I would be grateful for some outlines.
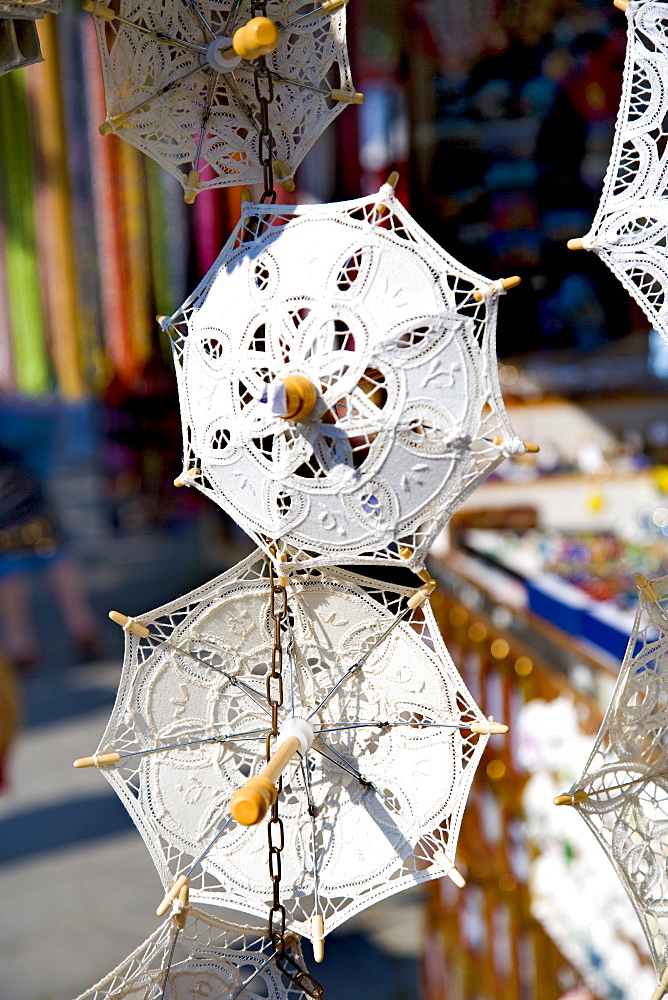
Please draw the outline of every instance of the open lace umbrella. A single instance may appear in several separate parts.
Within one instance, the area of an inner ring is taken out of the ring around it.
[[[189,202],[204,188],[264,181],[268,187],[267,164],[290,188],[289,179],[306,152],[347,103],[359,103],[363,98],[353,90],[346,49],[344,0],[304,3],[300,0],[149,0],[139,3],[134,0],[85,0],[84,5],[95,17],[104,81],[108,115],[100,131],[116,133],[158,162],[181,182]]]
[[[173,317],[161,320],[173,337],[184,437],[184,471],[176,482],[195,485],[222,506],[267,552],[275,550],[306,566],[407,560],[412,567],[421,564],[436,534],[464,500],[507,455],[524,453],[526,445],[514,434],[502,402],[497,377],[495,326],[498,295],[520,279],[491,282],[456,262],[419,227],[397,200],[390,182],[374,196],[336,204],[276,208],[245,204],[243,218],[200,286]]]
[[[628,38],[623,87],[612,152],[599,205],[590,230],[583,238],[568,241],[570,249],[592,249],[599,255],[643,310],[651,323],[668,342],[668,211],[666,200],[668,95],[664,84],[668,68],[668,20],[665,3],[660,0],[615,0],[615,5],[626,11],[628,22]]]
[[[75,766],[98,765],[125,803],[146,842],[168,892],[162,910],[187,883],[193,899],[265,916],[272,897],[266,868],[267,830],[255,824],[272,800],[281,769],[282,885],[287,927],[317,940],[356,912],[405,887],[446,874],[463,885],[453,863],[461,817],[471,780],[489,732],[506,732],[506,727],[486,720],[469,695],[444,646],[422,590],[414,592],[336,569],[293,572],[287,585],[283,627],[283,704],[276,716],[280,733],[267,768],[262,769],[271,721],[265,693],[273,660],[269,564],[258,552],[223,575],[181,599],[134,620],[113,613],[126,626],[126,655],[115,708],[95,756],[78,760]],[[258,788],[268,798],[257,814],[232,817],[230,802],[234,794],[243,813]]]
[[[666,864],[668,844],[668,617],[666,610],[668,595],[668,576],[649,583],[638,573],[639,603],[629,643],[609,707],[582,776],[567,793],[554,799],[556,804],[574,806],[594,833],[613,865],[633,905],[643,928],[660,982],[655,995],[656,1000],[668,990],[668,871]]]
[[[236,926],[189,906],[185,911],[167,918],[153,934],[106,977],[80,996],[76,1000],[198,1000],[303,1000],[306,991],[282,975],[276,964],[276,957],[268,940],[258,928]],[[294,964],[303,969],[303,958],[298,944],[293,939],[288,952],[290,973],[294,975]],[[305,985],[309,986],[310,978],[306,976]],[[311,997],[320,993],[307,992]]]

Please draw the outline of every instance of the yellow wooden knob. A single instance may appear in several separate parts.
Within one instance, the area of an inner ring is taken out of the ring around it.
[[[277,25],[267,17],[255,17],[249,21],[235,32],[232,41],[234,52],[244,60],[253,60],[269,54],[274,51],[278,43],[279,33]]]
[[[300,375],[291,375],[282,381],[285,386],[286,396],[286,404],[285,419],[303,419],[309,416],[315,407],[317,400],[317,390],[307,377]]]
[[[274,783],[258,775],[251,778],[239,789],[232,795],[230,802],[230,812],[235,821],[246,826],[255,825],[261,821],[269,808],[273,805],[277,797],[277,791]]]

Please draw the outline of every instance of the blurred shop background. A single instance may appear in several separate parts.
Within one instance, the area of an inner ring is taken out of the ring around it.
[[[590,228],[612,141],[625,47],[625,19],[607,0],[351,0],[347,31],[356,88],[367,94],[364,106],[347,108],[304,160],[291,201],[325,201],[370,193],[398,168],[400,197],[425,229],[461,262],[493,278],[519,274],[523,282],[499,304],[500,380],[517,433],[541,446],[540,454],[505,463],[467,503],[435,546],[431,568],[440,585],[434,605],[447,645],[483,711],[511,724],[511,739],[491,738],[464,819],[457,862],[469,884],[461,893],[446,879],[372,909],[335,934],[321,973],[328,1000],[561,1000],[628,1000],[651,995],[654,978],[638,923],[608,863],[579,818],[550,804],[580,774],[608,701],[633,619],[635,571],[650,577],[668,573],[668,349],[595,254],[567,252],[565,242]],[[169,348],[154,318],[174,311],[213,262],[238,217],[239,190],[204,191],[189,209],[173,179],[123,141],[96,132],[105,110],[92,20],[69,1],[63,14],[40,24],[45,63],[0,76],[0,748],[5,749],[0,807],[0,891],[8,902],[0,931],[0,1000],[66,1000],[108,971],[155,927],[154,898],[160,891],[148,854],[99,774],[71,772],[71,761],[96,747],[120,671],[123,633],[106,618],[110,607],[135,615],[166,602],[232,565],[251,549],[247,538],[213,503],[172,483],[181,470],[180,422]]]

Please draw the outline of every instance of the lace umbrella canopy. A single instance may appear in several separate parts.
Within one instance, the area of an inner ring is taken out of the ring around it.
[[[172,318],[162,320],[173,339],[184,435],[184,471],[176,482],[195,485],[222,506],[267,552],[276,551],[305,566],[406,560],[418,566],[446,520],[507,454],[523,454],[525,447],[510,426],[498,386],[495,341],[496,302],[505,282],[490,282],[454,261],[415,223],[386,184],[376,196],[332,205],[280,207],[244,204],[245,215],[201,285]]]
[[[212,1000],[233,1000],[237,997],[247,1000],[303,1000],[305,993],[282,976],[276,965],[268,939],[257,929],[229,924],[199,910],[190,908],[181,916],[171,916],[141,945],[104,979],[80,996],[76,1000],[189,1000],[193,998]],[[303,967],[303,959],[298,945],[292,942],[289,954]]]
[[[555,798],[555,804],[574,806],[594,833],[613,865],[633,905],[643,928],[661,984],[655,994],[656,1000],[668,989],[668,872],[666,866],[668,851],[668,617],[666,610],[668,595],[668,576],[649,583],[638,573],[639,603],[629,643],[610,704],[583,774],[567,794]]]
[[[622,96],[610,162],[607,170],[602,196],[590,230],[585,237],[568,241],[570,249],[592,249],[599,255],[643,310],[652,326],[668,341],[668,150],[668,95],[665,84],[668,67],[668,11],[664,0],[617,0],[616,5],[627,11],[628,39]]]
[[[364,98],[353,90],[346,48],[344,0],[329,0],[314,4],[306,0],[180,0],[110,0],[108,7],[98,0],[85,0],[84,5],[95,17],[105,88],[108,116],[100,129],[104,133],[115,132],[170,171],[184,187],[186,201],[192,201],[200,189],[263,181],[262,163],[271,155],[275,176],[287,182],[309,148],[348,102],[358,103]],[[262,20],[260,35],[242,45],[237,35],[257,27],[256,20]],[[266,52],[261,69],[254,54]],[[266,14],[267,18],[255,19],[254,14]]]
[[[284,829],[281,882],[289,929],[311,937],[314,925],[330,930],[372,903],[416,883],[447,874],[463,883],[452,863],[466,796],[489,732],[507,731],[482,717],[451,661],[428,606],[416,606],[415,592],[379,583],[348,572],[325,569],[294,572],[287,589],[283,707],[279,716],[281,733],[313,731],[299,746],[283,774],[280,814]],[[96,755],[77,761],[75,766],[99,765],[127,807],[146,842],[166,888],[188,880],[192,899],[265,916],[271,896],[267,866],[267,834],[265,826],[243,826],[231,818],[230,799],[263,764],[270,721],[264,690],[272,658],[268,561],[258,552],[222,576],[159,610],[126,622],[126,654],[117,700]]]

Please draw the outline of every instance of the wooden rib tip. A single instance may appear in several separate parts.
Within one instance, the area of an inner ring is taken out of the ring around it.
[[[483,735],[504,735],[509,732],[509,728],[507,725],[486,720],[483,722],[472,722],[469,727],[473,733]]]
[[[629,0],[613,0],[613,6],[625,14],[629,5]]]
[[[400,178],[399,172],[395,170],[391,172],[387,179],[386,184],[395,189],[397,185]]]
[[[525,447],[526,453],[531,454],[536,454],[540,452],[540,447],[538,444],[528,441],[523,441]]]
[[[413,593],[409,598],[407,602],[408,609],[414,610],[419,607],[427,601],[428,595],[421,587]]]
[[[658,596],[652,583],[641,573],[634,573],[634,581],[642,597],[649,601],[654,602],[658,602]]]
[[[503,288],[507,291],[520,285],[522,280],[520,276],[515,275],[502,279],[501,283]]]
[[[145,626],[135,621],[131,620],[128,616],[113,610],[108,613],[109,618],[124,629],[142,638],[147,638],[150,634],[150,630]]]
[[[574,238],[568,240],[566,245],[569,250],[580,250],[584,249],[584,242],[583,238]]]
[[[318,964],[324,962],[324,918],[319,913],[312,916],[311,925],[311,935],[314,961]]]
[[[558,806],[567,805],[573,806],[582,802],[587,801],[591,796],[583,790],[578,790],[572,794],[569,793],[556,796],[553,800],[553,804]]]
[[[435,850],[433,857],[433,862],[438,865],[447,870],[443,873],[452,880],[454,884],[461,888],[465,887],[466,881],[453,863],[442,850]]]
[[[111,765],[117,763],[120,759],[120,753],[116,752],[107,752],[109,753],[97,754],[75,760],[72,765],[76,768],[98,767]]]
[[[173,901],[179,896],[183,887],[189,885],[189,878],[185,874],[179,877],[171,888],[165,895],[156,910],[156,916],[163,916],[167,913],[171,906]]]

